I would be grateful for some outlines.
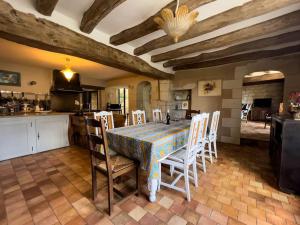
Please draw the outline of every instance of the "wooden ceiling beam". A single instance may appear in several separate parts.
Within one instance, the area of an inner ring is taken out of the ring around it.
[[[51,16],[52,12],[53,12],[55,7],[58,2],[58,0],[36,0],[36,10],[40,13],[47,16]]]
[[[295,53],[300,52],[300,45],[295,45],[297,46],[292,46],[284,48],[273,50],[265,50],[254,52],[241,54],[219,59],[192,64],[183,65],[174,67],[174,71],[181,70],[186,70],[190,69],[203,68],[216,66],[247,61],[259,60],[260,59],[275,57],[285,55],[291,54]]]
[[[219,58],[223,58],[228,56],[237,54],[243,52],[249,51],[257,49],[260,49],[271,46],[275,46],[281,44],[298,41],[300,40],[300,30],[296,31],[294,31],[271,37],[261,39],[232,46],[225,49],[220,50],[213,52],[207,53],[203,53],[197,56],[187,58],[171,60],[164,63],[164,67],[171,67],[190,64],[199,63],[199,62],[213,60]]]
[[[110,41],[111,44],[116,45],[120,45],[126,43],[144,36],[156,31],[160,29],[158,25],[154,22],[154,17],[159,16],[161,11],[160,9],[156,14],[150,17],[143,22],[137,25],[127,29],[115,35],[111,36]],[[216,0],[184,0],[180,1],[180,5],[186,4],[189,8],[191,10],[195,9],[201,6],[202,5],[215,1]],[[176,0],[170,3],[163,8],[169,8],[173,10],[175,10],[176,6]]]
[[[293,12],[270,20],[235,31],[200,42],[179,48],[166,52],[152,56],[151,58],[152,62],[159,62],[176,58],[184,56],[190,54],[211,49],[223,47],[245,41],[252,38],[257,38],[257,37],[284,29],[299,25],[300,17],[300,10]]]
[[[16,42],[25,45],[49,51],[75,56],[120,69],[138,74],[160,79],[169,79],[173,77],[173,74],[166,73],[152,67],[146,62],[139,58],[111,47],[80,34],[65,27],[47,20],[38,18],[31,14],[27,14],[14,9],[10,4],[2,0],[0,0],[0,38]]]
[[[281,8],[300,2],[300,0],[263,0],[253,0],[248,2],[243,5],[230,9],[224,12],[208,18],[202,21],[197,22],[188,32],[179,39],[179,42],[187,40],[213,31],[232,24],[254,17],[262,15]],[[156,49],[168,46],[174,44],[174,40],[167,35],[161,37],[148,42],[134,50],[134,55],[141,55]]]
[[[81,21],[80,30],[86,33],[91,33],[93,30],[104,17],[108,15],[111,11],[122,3],[126,1],[127,0],[95,0],[90,8],[85,12]]]

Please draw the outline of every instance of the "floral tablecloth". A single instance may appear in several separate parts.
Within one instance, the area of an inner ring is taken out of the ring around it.
[[[154,179],[158,179],[159,171],[158,160],[175,150],[183,146],[187,142],[188,138],[190,124],[191,120],[184,120],[180,121],[171,121],[170,126],[162,123],[149,123],[142,125],[118,128],[107,131],[107,135],[109,144],[109,148],[125,156],[139,160],[141,164],[141,168],[148,172],[148,180]]]

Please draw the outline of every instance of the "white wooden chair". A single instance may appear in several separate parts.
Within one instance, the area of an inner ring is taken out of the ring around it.
[[[160,109],[154,109],[153,112],[153,122],[159,122],[163,120],[162,117],[162,113]]]
[[[198,115],[193,117],[190,127],[190,131],[187,144],[173,153],[164,158],[159,161],[159,168],[160,172],[159,175],[159,179],[158,190],[160,190],[160,185],[185,193],[189,202],[191,200],[189,184],[190,177],[194,182],[194,186],[198,187],[198,182],[197,167],[196,156],[198,149],[198,144],[199,136],[202,136],[204,120],[202,115]],[[162,182],[161,177],[161,164],[165,164],[170,166],[172,168],[174,173],[179,175],[174,179],[172,183],[168,183]],[[181,177],[184,177],[185,184],[183,189],[175,185],[179,181]],[[192,166],[192,171],[189,170],[190,166]],[[190,171],[193,176],[192,177],[189,175]]]
[[[99,122],[101,118],[102,120],[103,118],[105,128],[106,130],[113,129],[114,129],[114,122],[112,110],[111,112],[106,111],[102,111],[100,112],[94,112],[94,119],[98,120]],[[96,130],[96,135],[98,135],[98,130]]]
[[[205,149],[205,152],[208,152],[209,156],[209,159],[212,164],[212,155],[213,153],[216,159],[217,157],[217,148],[216,144],[217,138],[218,125],[220,116],[220,111],[215,111],[213,114],[209,131],[209,133],[205,140],[205,146],[206,144],[208,145],[208,149]],[[213,147],[212,149],[212,145],[213,143]]]
[[[243,108],[245,107],[245,109],[242,109],[241,112],[241,120],[243,120],[247,122],[248,120],[248,116],[251,110],[252,106],[252,104],[245,104]]]
[[[207,137],[207,131],[209,119],[209,113],[203,113],[201,114],[203,118],[202,136],[199,136],[198,146],[197,157],[198,158],[201,160],[201,165],[204,173],[206,173],[205,150],[205,141]]]
[[[143,110],[135,110],[137,111],[132,111],[132,121],[133,125],[138,125],[145,124],[146,122],[146,118],[145,111]]]

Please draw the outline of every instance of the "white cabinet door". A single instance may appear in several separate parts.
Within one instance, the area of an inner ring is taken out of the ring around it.
[[[66,116],[42,116],[36,119],[36,120],[37,148],[36,146],[37,152],[40,152],[64,147],[69,145],[68,138],[67,140],[68,134],[68,117]]]
[[[28,118],[24,118],[20,117],[21,118],[1,118],[0,123],[0,160],[4,160],[12,158],[26,155],[31,154],[35,151],[35,133],[34,124],[32,120]]]

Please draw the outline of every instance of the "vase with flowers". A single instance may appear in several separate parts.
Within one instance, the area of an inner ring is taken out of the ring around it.
[[[300,92],[291,92],[289,95],[289,112],[293,115],[294,119],[300,120]]]

